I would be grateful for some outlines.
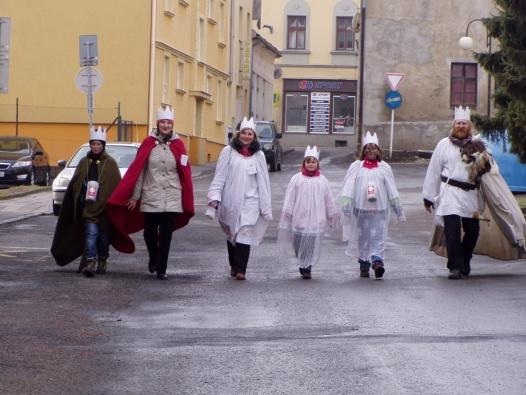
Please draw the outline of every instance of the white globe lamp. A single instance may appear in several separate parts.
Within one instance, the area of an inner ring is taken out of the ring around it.
[[[472,49],[473,47],[473,42],[472,38],[468,36],[464,36],[459,39],[459,45],[462,49],[467,50]]]

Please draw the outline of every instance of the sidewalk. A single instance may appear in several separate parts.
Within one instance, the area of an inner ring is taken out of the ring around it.
[[[8,199],[0,200],[0,225],[19,221],[41,215],[52,215],[52,192],[48,190],[43,190],[42,192],[38,192],[27,195],[15,197]],[[192,178],[197,179],[205,177],[215,171],[215,162],[203,165],[197,166],[192,166]]]

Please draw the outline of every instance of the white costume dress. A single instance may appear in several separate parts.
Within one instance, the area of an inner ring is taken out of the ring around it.
[[[337,221],[338,215],[327,179],[322,175],[311,177],[304,175],[300,172],[292,177],[287,188],[279,226],[278,242],[280,246],[294,249],[294,255],[300,260],[300,267],[307,268],[313,265],[318,261],[320,255],[322,237],[328,226],[333,226]]]
[[[226,146],[221,153],[216,166],[215,175],[208,192],[208,202],[218,201],[218,220],[229,241],[235,244],[237,242],[249,245],[258,245],[261,241],[268,225],[268,221],[272,220],[271,196],[269,179],[265,157],[261,150],[248,157],[243,156],[230,146]]]
[[[439,141],[432,155],[426,175],[423,188],[423,197],[427,200],[433,203],[436,215],[440,217],[447,215],[457,215],[461,217],[472,218],[477,214],[481,214],[484,210],[484,202],[480,190],[464,190],[441,181],[441,176],[466,183],[470,183],[466,163],[462,161],[460,147],[452,143],[448,136]],[[440,218],[437,222],[441,223]]]
[[[388,224],[391,208],[395,211],[397,218],[403,222],[405,218],[391,168],[385,161],[379,161],[377,167],[371,168],[365,168],[363,160],[357,160],[351,164],[346,175],[341,198],[344,216],[342,220],[344,241],[349,241],[346,254],[365,261],[384,260],[385,244],[388,233]],[[372,184],[376,198],[373,202],[368,199],[368,189]]]

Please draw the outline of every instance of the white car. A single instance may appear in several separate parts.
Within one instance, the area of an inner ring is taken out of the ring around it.
[[[52,185],[53,203],[53,211],[54,215],[59,215],[60,210],[66,190],[71,179],[80,160],[87,155],[90,148],[88,142],[79,147],[75,154],[71,157],[67,163],[63,160],[58,161],[58,166],[64,168],[54,180]],[[126,172],[129,166],[135,158],[138,148],[140,144],[136,143],[117,143],[107,143],[105,148],[107,153],[115,159],[118,165],[122,177]]]

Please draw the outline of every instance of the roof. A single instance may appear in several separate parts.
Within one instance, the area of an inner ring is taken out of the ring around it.
[[[264,37],[252,30],[252,41],[254,46],[260,43],[265,47],[275,54],[276,57],[282,57],[281,51],[274,46],[267,40]]]

